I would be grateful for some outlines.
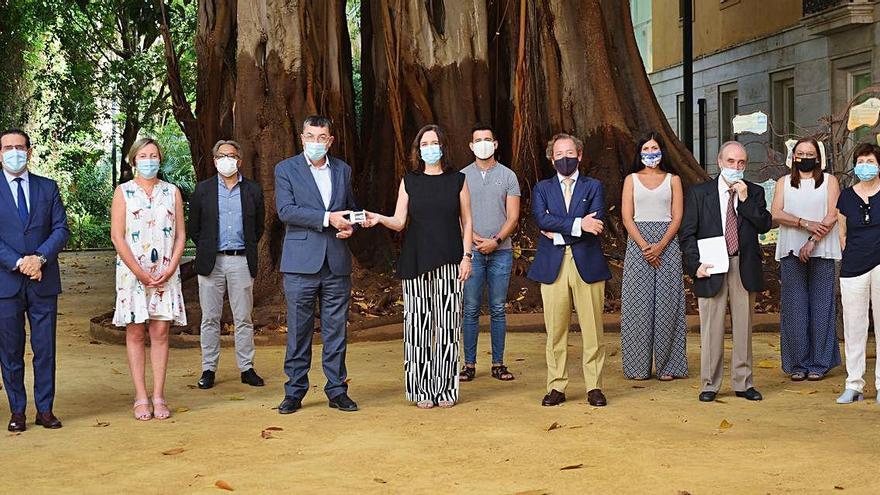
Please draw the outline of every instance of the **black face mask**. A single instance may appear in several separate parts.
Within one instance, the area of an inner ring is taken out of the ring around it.
[[[572,175],[577,169],[579,164],[578,158],[574,157],[564,157],[558,159],[554,161],[554,167],[559,174],[565,177]]]
[[[817,165],[818,161],[816,158],[801,158],[800,160],[795,162],[797,167],[799,171],[807,173],[813,171]]]

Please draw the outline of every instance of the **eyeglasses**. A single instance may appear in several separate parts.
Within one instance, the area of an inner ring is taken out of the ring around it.
[[[232,158],[236,160],[240,159],[239,155],[235,154],[219,154],[214,156],[215,159]]]
[[[1,147],[2,151],[9,151],[14,150],[23,151],[27,151],[27,146],[23,145],[8,145]]]
[[[327,144],[331,137],[325,134],[322,134],[318,136],[315,136],[311,134],[304,134],[303,139],[307,142],[316,142],[322,144]]]
[[[818,156],[814,153],[795,153],[794,157],[799,158],[807,158],[807,159],[811,158],[815,158]]]

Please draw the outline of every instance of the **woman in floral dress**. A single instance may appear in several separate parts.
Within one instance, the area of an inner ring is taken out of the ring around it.
[[[126,344],[129,366],[135,386],[134,417],[139,420],[166,419],[171,416],[164,397],[164,390],[168,353],[168,333],[171,325],[186,325],[186,316],[181,288],[179,265],[185,245],[185,228],[181,194],[175,186],[160,180],[157,176],[162,159],[162,150],[154,139],[144,138],[134,143],[127,159],[136,171],[134,180],[119,185],[114,194],[111,215],[111,238],[117,252],[116,271],[116,305],[113,325],[126,327]],[[150,355],[153,374],[152,408],[146,389],[145,370],[145,344],[147,333],[150,339]]]

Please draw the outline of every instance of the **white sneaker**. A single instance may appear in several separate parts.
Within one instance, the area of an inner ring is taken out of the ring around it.
[[[861,392],[851,389],[846,388],[843,392],[837,399],[836,402],[839,404],[848,404],[856,401],[860,401],[864,400],[864,396]]]

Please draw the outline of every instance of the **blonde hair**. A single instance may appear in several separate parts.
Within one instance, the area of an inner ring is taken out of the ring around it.
[[[553,147],[557,141],[566,139],[571,140],[574,144],[578,153],[582,152],[584,148],[584,145],[582,141],[576,137],[567,133],[557,133],[548,141],[546,151],[546,156],[552,163],[553,159]]]
[[[127,155],[127,163],[134,168],[135,164],[135,159],[138,153],[145,147],[151,144],[156,146],[159,156],[160,163],[164,161],[164,154],[161,146],[157,140],[148,137],[144,137],[135,141],[131,147]]]

